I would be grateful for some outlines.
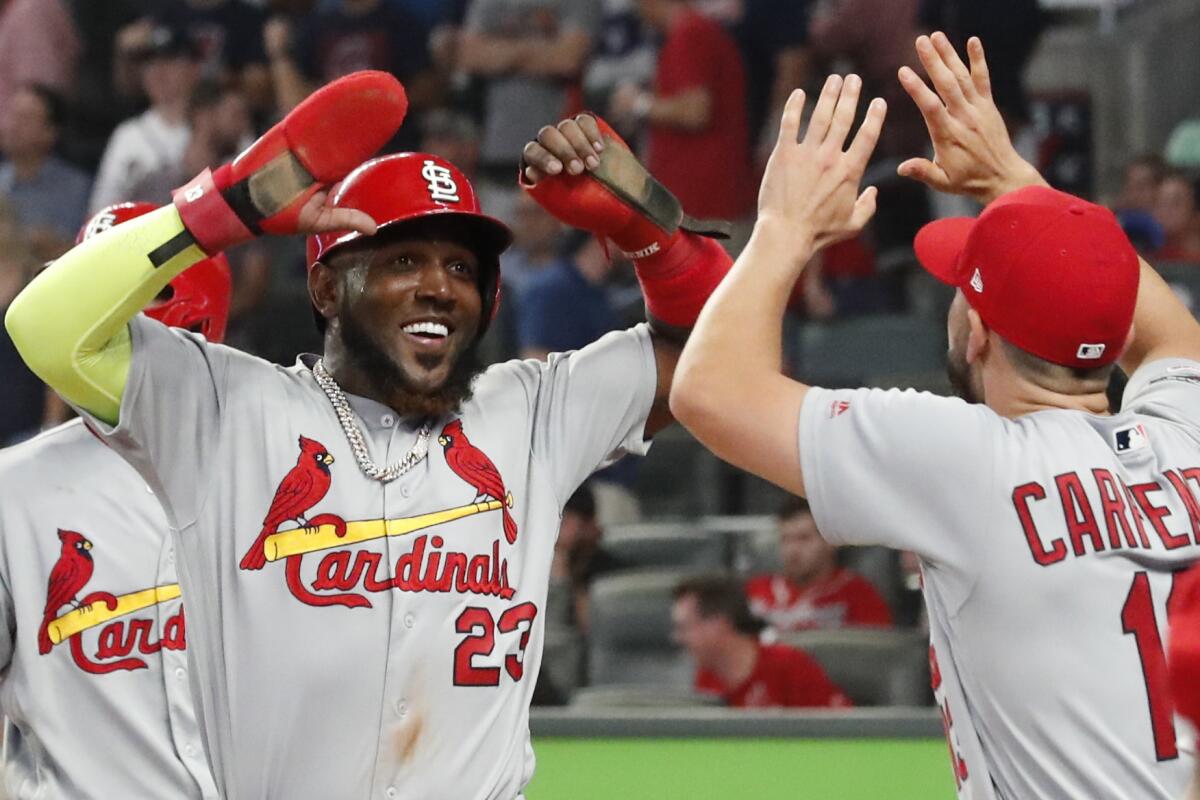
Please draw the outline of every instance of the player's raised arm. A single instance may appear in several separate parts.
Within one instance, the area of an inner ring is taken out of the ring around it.
[[[920,110],[927,125],[934,148],[934,159],[913,158],[899,165],[899,174],[922,182],[939,191],[968,196],[986,205],[1008,192],[1027,186],[1047,184],[1040,174],[1016,152],[991,93],[990,77],[982,43],[977,37],[968,40],[968,64],[963,62],[944,33],[916,39],[916,51],[933,84],[933,90],[908,66],[899,70],[899,79]],[[1160,358],[1177,357],[1200,360],[1200,325],[1150,265],[1143,260],[1132,337],[1119,365],[1130,375],[1141,365]]]
[[[680,359],[669,403],[678,420],[719,457],[801,495],[804,491],[797,439],[800,408],[809,387],[782,374],[782,321],[792,288],[812,255],[826,246],[853,236],[863,228],[875,211],[875,189],[859,190],[865,168],[879,138],[886,111],[884,100],[874,99],[857,134],[846,148],[858,106],[862,80],[855,75],[828,78],[802,140],[799,135],[806,96],[795,91],[786,106],[779,136],[760,189],[758,218],[749,244],[705,308]]]
[[[721,224],[688,218],[677,199],[638,162],[624,141],[602,119],[586,114],[544,128],[524,149],[521,184],[553,217],[611,242],[632,259],[644,296],[653,339],[658,376],[654,405],[644,431],[648,438],[673,420],[667,402],[681,348],[705,303],[731,267],[731,258],[712,236],[721,234]]]
[[[353,229],[372,234],[375,223],[360,211],[327,208],[321,187],[341,179],[388,140],[402,122],[408,106],[402,85],[386,73],[360,72],[340,80],[315,93],[231,163],[214,172],[207,170],[175,193],[173,204],[87,241],[67,253],[29,285],[12,303],[4,321],[16,347],[34,372],[66,399],[115,425],[130,366],[131,343],[126,324],[178,274],[207,257],[257,235]]]

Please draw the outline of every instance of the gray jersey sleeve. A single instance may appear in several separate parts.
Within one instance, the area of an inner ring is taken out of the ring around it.
[[[10,586],[8,555],[8,541],[0,541],[0,674],[8,668],[12,660],[16,636],[16,611]],[[5,530],[0,526],[0,540],[5,539]]]
[[[1164,359],[1142,365],[1130,378],[1123,396],[1122,411],[1131,411],[1172,421],[1194,429],[1200,427],[1200,363],[1185,359]]]
[[[555,492],[561,504],[594,471],[627,453],[642,455],[649,449],[643,431],[657,390],[656,360],[648,327],[643,324],[629,330],[611,333],[583,349],[565,354],[554,354],[539,367],[540,373],[535,403],[533,441],[534,455],[546,465],[555,483]]]
[[[835,544],[880,545],[914,552],[931,563],[951,563],[969,570],[973,535],[987,526],[987,519],[966,527],[961,523],[989,507],[983,498],[994,479],[993,444],[1002,433],[1003,421],[985,408],[954,399],[910,391],[866,389],[833,391],[813,388],[808,394],[801,410],[799,430],[800,456],[806,490],[822,537]]]
[[[180,528],[190,526],[202,506],[221,423],[221,395],[226,381],[228,348],[208,344],[201,336],[167,327],[140,314],[131,321],[132,361],[122,400],[118,425],[114,428],[84,413],[89,425],[134,466],[158,496],[171,520]]]

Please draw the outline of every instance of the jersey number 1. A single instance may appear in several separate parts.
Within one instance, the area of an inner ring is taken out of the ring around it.
[[[1157,761],[1171,760],[1178,757],[1173,711],[1169,694],[1166,659],[1157,623],[1148,575],[1144,570],[1136,573],[1121,613],[1123,632],[1134,636],[1142,668],[1154,740]]]

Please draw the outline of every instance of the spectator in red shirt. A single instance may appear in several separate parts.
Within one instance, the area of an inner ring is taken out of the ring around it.
[[[806,501],[797,497],[788,499],[778,514],[780,552],[783,568],[782,573],[760,575],[749,580],[745,589],[751,610],[779,632],[859,626],[890,627],[893,623],[892,611],[869,581],[837,564],[837,549],[822,538]]]
[[[736,42],[719,24],[690,8],[690,0],[638,0],[638,11],[647,25],[665,37],[659,56],[652,93],[624,85],[613,94],[612,113],[618,124],[627,124],[631,118],[648,123],[648,169],[676,195],[687,212],[696,217],[735,220],[748,216],[754,209],[757,183],[753,172],[747,115],[745,67]]]
[[[796,649],[781,644],[767,645],[761,643],[757,635],[763,624],[750,611],[738,583],[720,576],[687,579],[675,589],[672,616],[674,640],[689,651],[697,666],[694,688],[699,692],[719,695],[730,707],[847,707],[853,704],[811,657]]]

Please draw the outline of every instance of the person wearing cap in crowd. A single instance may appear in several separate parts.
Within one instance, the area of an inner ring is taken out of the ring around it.
[[[958,290],[948,315],[949,369],[959,399],[900,390],[816,388],[780,374],[781,320],[788,292],[814,252],[861,229],[874,210],[874,189],[858,192],[866,153],[861,134],[843,153],[854,105],[832,102],[841,80],[829,81],[800,140],[801,95],[793,96],[762,188],[758,223],[750,245],[704,310],[679,364],[670,404],[680,421],[719,456],[808,499],[823,537],[834,544],[883,545],[914,551],[920,559],[929,616],[933,686],[944,719],[958,792],[962,798],[1103,797],[1178,799],[1191,776],[1194,749],[1190,734],[1175,726],[1162,644],[1174,575],[1200,555],[1200,327],[1149,265],[1140,261],[1111,211],[1051,189],[1013,147],[992,95],[981,42],[971,39],[967,66],[943,34],[917,38],[917,53],[937,93],[907,67],[900,80],[925,118],[936,157],[903,162],[899,174],[986,204],[978,219],[943,219],[922,229],[914,246],[924,268]],[[1117,364],[1131,376],[1120,413],[1111,414],[1105,389]],[[872,106],[864,131],[884,109]]]
[[[386,73],[360,71],[321,88],[237,158],[177,190],[172,204],[79,245],[49,268],[10,305],[5,324],[30,367],[64,395],[110,445],[137,467],[167,510],[187,602],[189,646],[205,747],[221,797],[420,797],[428,800],[519,796],[533,773],[527,711],[540,666],[547,587],[562,505],[592,472],[623,452],[645,452],[649,438],[671,421],[665,404],[682,338],[731,263],[718,243],[689,231],[677,202],[640,167],[625,144],[598,120],[588,115],[545,126],[525,148],[522,186],[551,212],[635,254],[650,321],[545,361],[514,361],[480,370],[474,351],[500,303],[498,256],[511,241],[507,226],[482,213],[470,182],[454,165],[431,154],[406,153],[365,160],[394,135],[408,107],[402,86]],[[137,308],[195,262],[260,234],[309,234],[308,290],[325,351],[284,368],[134,316]]]
[[[4,783],[11,796],[61,800],[85,798],[217,798],[216,791],[205,756],[187,680],[185,620],[167,519],[151,487],[78,417],[20,445],[0,451],[0,479],[6,498],[0,509],[0,671],[0,707],[5,718]],[[145,308],[146,317],[221,342],[230,302],[231,274],[224,255],[216,255],[171,280],[169,298],[152,300]],[[134,203],[104,209],[79,231],[79,242],[155,210],[154,204]]]
[[[184,154],[191,138],[188,116],[193,89],[200,77],[201,55],[196,42],[184,31],[160,25],[150,29],[145,40],[132,55],[138,65],[142,88],[149,101],[149,108],[139,115],[123,122],[113,131],[100,162],[89,205],[93,213],[112,204],[140,199],[164,203],[170,196],[171,190],[186,178],[183,168]]]

